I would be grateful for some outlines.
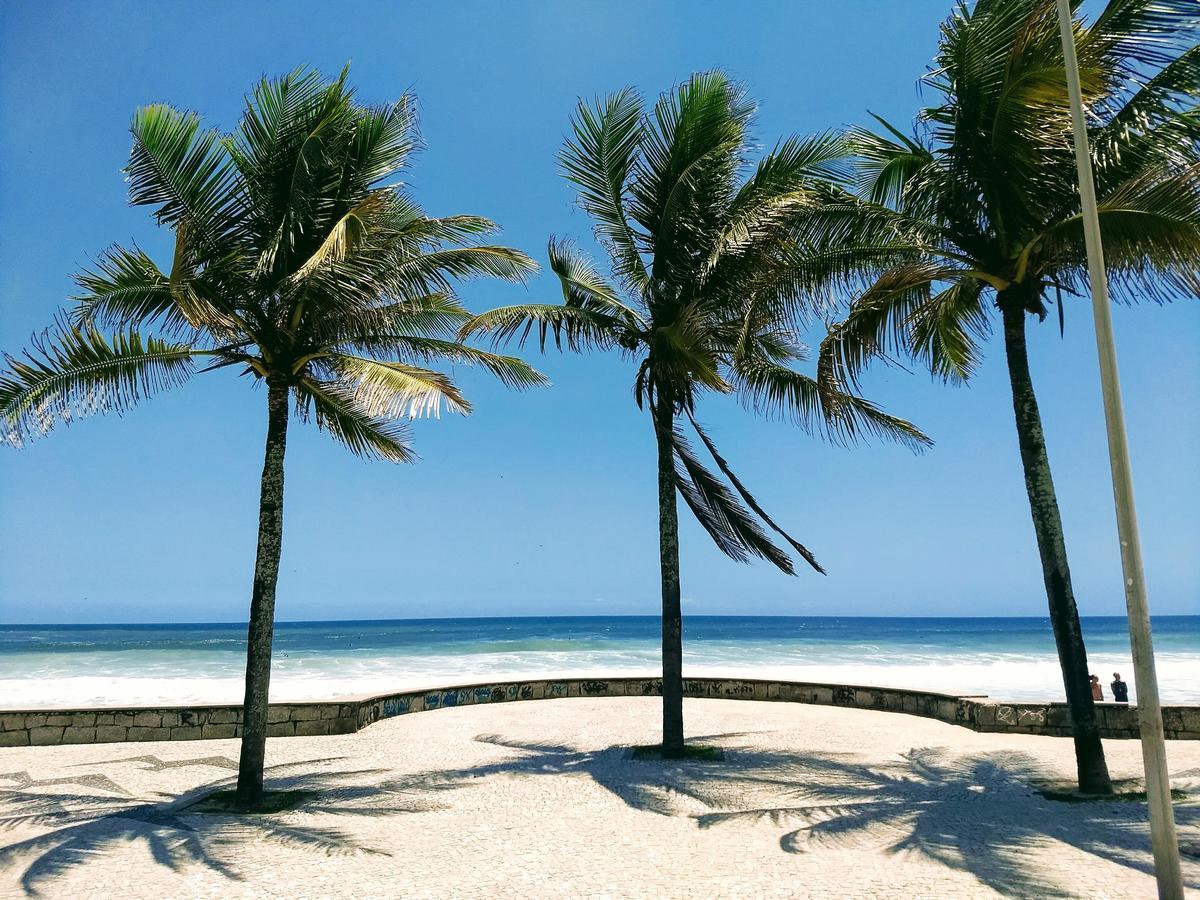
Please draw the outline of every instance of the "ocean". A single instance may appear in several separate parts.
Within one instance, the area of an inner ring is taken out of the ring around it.
[[[1063,689],[1047,618],[689,617],[685,619],[685,674],[772,677],[985,694],[1002,699],[1062,699]],[[656,672],[659,668],[659,620],[654,617],[534,617],[278,623],[271,699],[278,701],[314,699],[506,677]],[[0,626],[0,707],[241,701],[245,625],[229,624]],[[1200,616],[1156,617],[1153,626],[1161,694],[1165,703],[1200,703]],[[1107,689],[1112,673],[1119,670],[1134,689],[1125,618],[1095,617],[1082,620],[1091,666]]]

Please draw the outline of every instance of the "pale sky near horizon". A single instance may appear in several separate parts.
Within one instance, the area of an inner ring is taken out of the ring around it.
[[[577,99],[635,85],[649,98],[697,70],[720,66],[744,82],[761,105],[755,132],[761,143],[868,120],[868,109],[905,125],[924,101],[916,82],[932,58],[949,0],[847,0],[834,4],[767,2],[737,8],[712,2],[361,3],[349,14],[329,3],[52,2],[6,5],[0,36],[0,350],[17,351],[65,305],[73,274],[112,241],[137,242],[168,267],[169,242],[145,209],[128,207],[121,172],[129,151],[128,121],[138,105],[161,101],[196,110],[211,124],[230,131],[253,81],[307,63],[333,75],[348,61],[362,101],[382,103],[411,88],[419,97],[425,143],[406,180],[429,212],[486,214],[504,226],[503,240],[543,261],[551,232],[591,243],[590,226],[554,161]],[[474,615],[653,614],[658,608],[655,460],[648,420],[631,401],[632,367],[617,356],[584,356],[525,353],[555,381],[552,388],[514,395],[471,370],[458,372],[476,413],[415,424],[416,466],[361,462],[314,428],[294,423],[289,434],[284,549],[277,615],[280,620]],[[944,387],[918,372],[878,368],[867,379],[867,395],[922,426],[938,443],[920,457],[893,445],[830,448],[786,423],[757,421],[731,398],[709,397],[700,409],[726,456],[766,509],[814,551],[830,573],[786,577],[765,564],[739,565],[722,556],[682,509],[684,612],[816,615],[1043,615],[1045,600],[1021,474],[1001,346],[993,339],[978,378],[967,388]],[[125,414],[77,422],[17,451],[0,447],[0,622],[244,621],[252,570],[265,412],[264,393],[225,371],[154,398]],[[1153,613],[1200,613],[1200,302],[1115,310],[1115,322]],[[1030,347],[1082,614],[1118,615],[1124,608],[1093,339],[1086,299],[1069,302],[1064,340],[1053,321],[1031,329]],[[461,293],[471,309],[561,296],[544,272],[527,286],[467,283]]]

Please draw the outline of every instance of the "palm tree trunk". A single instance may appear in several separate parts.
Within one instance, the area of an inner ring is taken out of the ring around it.
[[[258,542],[247,641],[247,658],[242,725],[242,739],[236,800],[244,807],[254,807],[262,798],[273,636],[275,598],[281,552],[283,515],[284,461],[288,420],[288,384],[278,377],[267,377],[268,422],[264,464],[261,482]]]
[[[663,729],[662,752],[664,756],[680,756],[684,753],[682,659],[682,616],[681,611],[678,521],[673,447],[671,434],[674,412],[672,400],[660,394],[656,404],[655,423],[658,454],[658,481],[660,556],[662,599]]]
[[[1112,788],[1099,731],[1091,690],[1086,652],[1071,581],[1060,513],[1053,484],[1041,418],[1030,374],[1026,344],[1024,304],[1008,302],[1001,298],[1005,345],[1020,449],[1027,491],[1042,567],[1051,621],[1073,725],[1079,789],[1091,793],[1112,793]]]

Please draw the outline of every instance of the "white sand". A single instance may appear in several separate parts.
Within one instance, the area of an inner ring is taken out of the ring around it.
[[[1038,780],[1070,780],[1074,768],[1071,741],[1044,737],[982,735],[948,724],[891,713],[738,701],[686,700],[688,737],[727,749],[724,763],[629,760],[623,747],[654,742],[658,734],[659,700],[604,698],[463,707],[386,720],[352,736],[276,739],[268,745],[271,786],[320,791],[293,811],[252,819],[179,811],[189,798],[234,775],[235,740],[0,749],[0,894],[58,897],[402,896],[417,897],[705,897],[1154,896],[1144,805],[1134,802],[1068,804],[1046,800],[1033,789]],[[1177,785],[1193,792],[1177,809],[1182,842],[1200,854],[1200,742],[1172,742],[1168,750]],[[1114,778],[1134,778],[1141,767],[1137,742],[1109,741],[1105,744]],[[1185,878],[1200,888],[1200,859],[1185,855]]]

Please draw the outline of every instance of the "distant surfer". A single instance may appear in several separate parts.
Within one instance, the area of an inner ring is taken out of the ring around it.
[[[1090,676],[1092,697],[1094,701],[1103,701],[1104,699],[1103,691],[1098,676],[1094,674]]]
[[[1113,672],[1113,680],[1110,686],[1112,691],[1114,702],[1129,703],[1128,692],[1128,684],[1122,680],[1120,673]]]

